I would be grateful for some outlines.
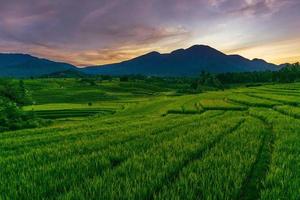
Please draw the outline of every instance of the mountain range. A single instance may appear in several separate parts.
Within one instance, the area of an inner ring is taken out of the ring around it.
[[[0,54],[0,76],[5,77],[19,77],[40,76],[68,70],[77,70],[89,74],[122,75],[138,74],[150,76],[196,76],[202,71],[207,71],[212,73],[235,72],[249,72],[254,71],[277,70],[279,66],[260,59],[256,59],[250,60],[238,55],[227,55],[211,47],[203,45],[196,45],[186,49],[179,49],[169,53],[163,54],[156,52],[152,52],[135,58],[130,60],[118,63],[98,66],[91,66],[83,68],[79,68],[73,65],[66,63],[52,61],[35,57],[25,54]]]

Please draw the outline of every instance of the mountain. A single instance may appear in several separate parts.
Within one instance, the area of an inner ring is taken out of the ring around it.
[[[73,69],[73,70],[77,70],[78,69],[74,66],[66,63],[56,62],[31,56],[32,55],[22,54],[0,54],[0,77],[20,77],[39,76],[56,72]]]
[[[227,55],[211,47],[203,45],[196,45],[186,49],[179,49],[167,54],[161,54],[157,52],[152,52],[130,60],[119,63],[97,66],[93,66],[84,68],[83,71],[89,74],[98,74],[121,75],[138,74],[156,76],[197,76],[202,70],[214,73],[233,72],[237,72],[274,70],[278,69],[277,65],[272,64],[260,59],[256,59],[250,60],[238,55]]]
[[[266,62],[260,59],[256,59],[250,60],[238,55],[227,55],[211,47],[203,45],[196,45],[186,49],[179,49],[167,54],[162,54],[158,52],[152,52],[124,62],[99,66],[93,66],[80,69],[70,64],[66,63],[57,62],[45,59],[38,58],[27,54],[0,54],[0,77],[28,77],[33,76],[37,77],[58,76],[81,76],[80,72],[88,74],[121,75],[125,75],[136,74],[152,76],[196,76],[202,71],[206,71],[214,73],[231,72],[240,72],[272,70],[276,70],[280,68],[279,66]]]

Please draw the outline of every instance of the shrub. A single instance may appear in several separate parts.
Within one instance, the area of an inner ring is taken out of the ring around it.
[[[2,79],[0,82],[0,131],[13,130],[24,128],[30,128],[39,126],[43,122],[37,118],[33,113],[28,112],[24,112],[21,108],[21,106],[27,105],[32,103],[28,90],[25,87],[25,83],[21,80],[17,82],[11,80],[7,80]]]

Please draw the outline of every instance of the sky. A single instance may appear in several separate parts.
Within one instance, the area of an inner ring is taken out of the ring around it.
[[[187,48],[196,44],[206,44],[227,54],[239,54],[250,59],[259,58],[277,64],[300,61],[300,0],[25,0],[0,0],[0,52],[25,53],[58,61],[68,62],[78,66],[98,65],[123,61],[153,51],[158,51],[162,53],[167,53],[180,48]]]

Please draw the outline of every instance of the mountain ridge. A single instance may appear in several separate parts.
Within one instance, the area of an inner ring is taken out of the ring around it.
[[[28,54],[8,53],[0,53],[0,77],[20,77],[41,76],[58,72],[62,72],[68,70],[77,70],[87,74],[122,75],[136,74],[154,76],[196,76],[202,71],[207,71],[213,73],[236,72],[258,71],[275,70],[279,69],[281,65],[276,65],[257,58],[251,60],[239,55],[227,55],[218,50],[206,45],[194,45],[186,49],[177,49],[169,53],[161,53],[154,51],[148,53],[122,62],[103,65],[89,66],[83,68],[79,68],[71,64],[49,60],[44,58],[39,58]]]
[[[75,66],[67,63],[48,60],[49,59],[35,57],[31,55],[27,54],[17,53],[0,53],[0,76],[3,77],[22,77],[39,76],[49,74],[60,71],[71,69],[77,70],[78,68]]]
[[[206,45],[195,45],[185,49],[178,49],[171,52],[162,54],[158,52],[154,51],[132,59],[118,63],[108,64],[106,65],[92,66],[84,68],[84,72],[91,74],[99,74],[121,75],[138,74],[158,76],[194,76],[202,71],[206,71],[214,73],[235,72],[258,71],[273,70],[277,70],[278,66],[260,59],[255,59],[251,60],[238,55],[227,55],[213,48]]]

